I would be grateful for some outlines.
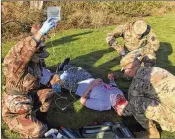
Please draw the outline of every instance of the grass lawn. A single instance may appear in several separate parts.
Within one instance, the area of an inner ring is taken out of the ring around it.
[[[106,34],[114,29],[115,25],[113,26],[104,27],[96,29],[75,29],[67,30],[59,32],[47,42],[48,50],[51,54],[46,60],[47,66],[53,71],[55,71],[56,65],[62,62],[64,58],[69,57],[71,58],[70,64],[77,66],[80,66],[86,69],[95,77],[101,78],[107,82],[107,74],[112,71],[115,72],[119,72],[120,68],[119,63],[119,56],[115,50],[109,49],[107,45],[105,40]],[[115,122],[123,119],[124,118],[118,116],[112,109],[111,111],[99,112],[88,109],[82,106],[79,101],[79,98],[75,96],[77,100],[64,111],[61,111],[57,106],[58,105],[63,107],[72,101],[73,99],[68,92],[64,91],[62,96],[67,96],[69,100],[64,100],[62,99],[57,101],[57,105],[54,102],[48,113],[48,121],[53,125],[57,127],[62,126],[73,128],[79,128],[86,125],[92,124],[95,122],[107,121],[111,121]],[[175,13],[162,16],[150,17],[144,19],[151,25],[159,40],[161,46],[157,54],[157,66],[162,67],[168,70],[175,75]],[[2,124],[2,137],[11,138],[16,138],[20,136],[17,133],[10,131],[7,126],[3,121]],[[125,80],[119,77],[116,81],[122,91],[126,94],[129,87],[130,81]],[[15,42],[9,42],[5,43],[2,43],[2,58],[4,58],[8,51]],[[163,131],[161,134],[162,138],[175,137],[175,133],[171,133]],[[136,125],[134,120],[128,120],[127,123],[131,130]],[[51,44],[52,39],[53,48]],[[55,99],[59,97],[56,96]],[[2,82],[3,84],[3,77]]]

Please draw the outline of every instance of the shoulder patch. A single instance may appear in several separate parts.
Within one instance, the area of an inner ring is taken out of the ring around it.
[[[155,41],[156,40],[155,36],[152,36],[151,39],[153,41]]]

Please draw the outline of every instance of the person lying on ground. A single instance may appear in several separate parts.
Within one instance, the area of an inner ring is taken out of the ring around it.
[[[51,105],[52,99],[55,92],[54,88],[57,84],[57,77],[49,71],[43,67],[40,60],[49,56],[49,53],[45,49],[44,41],[43,40],[50,29],[54,27],[55,23],[53,18],[48,18],[40,29],[38,25],[33,26],[31,30],[33,35],[23,39],[10,49],[4,60],[3,67],[3,73],[5,77],[5,91],[2,100],[2,117],[3,119],[10,129],[20,133],[22,137],[29,138],[27,137],[33,138],[37,138],[42,137],[48,128],[45,122],[46,115],[48,110]],[[40,88],[42,83],[46,88]]]
[[[127,102],[122,91],[120,90],[114,80],[113,74],[109,74],[108,77],[110,81],[109,84],[104,83],[102,79],[96,79],[88,72],[82,68],[80,67],[76,67],[69,65],[68,66],[69,60],[70,59],[66,59],[63,63],[61,67],[62,70],[63,68],[63,73],[59,73],[60,83],[61,87],[66,89],[69,90],[70,90],[76,94],[81,97],[80,100],[81,103],[88,108],[99,111],[110,110],[112,106],[117,105],[120,107],[122,107],[127,104]]]

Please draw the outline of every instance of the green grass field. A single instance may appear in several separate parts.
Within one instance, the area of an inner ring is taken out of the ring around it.
[[[62,62],[64,58],[69,57],[71,58],[70,64],[77,66],[80,66],[86,69],[95,77],[101,78],[107,82],[107,74],[112,71],[115,72],[119,72],[120,68],[119,63],[119,56],[115,50],[109,49],[107,45],[105,40],[106,34],[114,29],[116,25],[94,29],[75,29],[67,30],[59,32],[47,42],[48,50],[51,54],[46,60],[47,66],[54,72],[57,64]],[[86,125],[92,124],[95,122],[107,121],[111,121],[115,122],[124,119],[118,116],[112,109],[111,111],[99,112],[92,110],[87,109],[80,104],[78,96],[76,98],[76,102],[71,105],[64,111],[61,111],[54,102],[48,113],[48,120],[52,125],[57,127],[62,126],[73,128],[79,128]],[[162,16],[150,17],[144,19],[151,25],[159,40],[161,46],[157,54],[157,66],[162,67],[166,69],[175,75],[175,13]],[[16,133],[9,130],[6,124],[2,121],[2,137],[11,138],[16,138],[20,136]],[[125,80],[119,77],[116,81],[122,91],[126,94],[129,87],[130,81]],[[58,105],[62,106],[62,107],[70,103],[73,99],[68,92],[64,91],[62,96],[68,96],[68,100],[61,99],[57,101]],[[8,42],[6,43],[2,43],[2,59],[4,58],[8,51],[15,42]],[[175,137],[175,133],[171,133],[163,131],[161,133],[161,137],[166,138]],[[127,124],[130,128],[132,130],[136,124],[134,120],[128,120]],[[52,48],[51,40],[53,44]],[[55,56],[53,55],[55,50]],[[59,97],[56,96],[55,99]],[[3,77],[2,82],[3,84]]]

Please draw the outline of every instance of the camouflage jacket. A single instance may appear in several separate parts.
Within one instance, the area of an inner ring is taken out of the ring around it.
[[[158,67],[140,67],[137,72],[136,76],[134,77],[128,92],[128,101],[129,101],[134,97],[142,97],[149,98],[156,101],[156,102],[160,104],[168,110],[168,109],[172,112],[174,113],[174,117],[175,115],[175,76],[170,73],[166,70]],[[127,115],[131,108],[130,104],[128,104],[123,114],[123,115]]]
[[[133,28],[132,23],[128,23],[126,24],[117,26],[112,32],[107,34],[107,41],[114,40],[114,44],[113,42],[112,47],[116,49],[119,54],[121,48],[122,48],[121,44],[120,46],[116,40],[115,42],[115,38],[117,38],[122,37],[125,41],[125,47],[128,51],[132,51],[140,48],[140,50],[144,55],[144,53],[148,54],[147,53],[151,54],[158,50],[160,46],[155,34],[150,26],[148,26],[148,31],[140,38],[136,38],[136,37],[133,32]]]
[[[23,40],[18,42],[16,45],[11,48],[4,60],[3,72],[5,76],[5,81],[6,93],[10,94],[16,93],[14,92],[11,91],[16,91],[17,96],[18,95],[27,95],[30,90],[34,90],[38,88],[39,86],[39,80],[41,77],[41,69],[42,67],[40,63],[35,64],[37,63],[30,62],[31,59],[35,52],[37,51],[38,47],[37,43],[31,38],[33,37],[28,37]]]
[[[3,72],[5,76],[5,84],[6,90],[3,96],[3,109],[2,113],[3,117],[12,117],[16,116],[20,114],[26,115],[27,114],[31,114],[33,108],[34,100],[32,98],[30,93],[34,92],[35,93],[34,91],[38,91],[40,84],[46,85],[50,84],[50,78],[51,80],[53,74],[48,70],[42,67],[42,64],[40,60],[39,63],[35,63],[31,61],[31,59],[38,49],[39,46],[32,37],[28,37],[23,40],[18,42],[16,45],[11,48],[4,60]]]

